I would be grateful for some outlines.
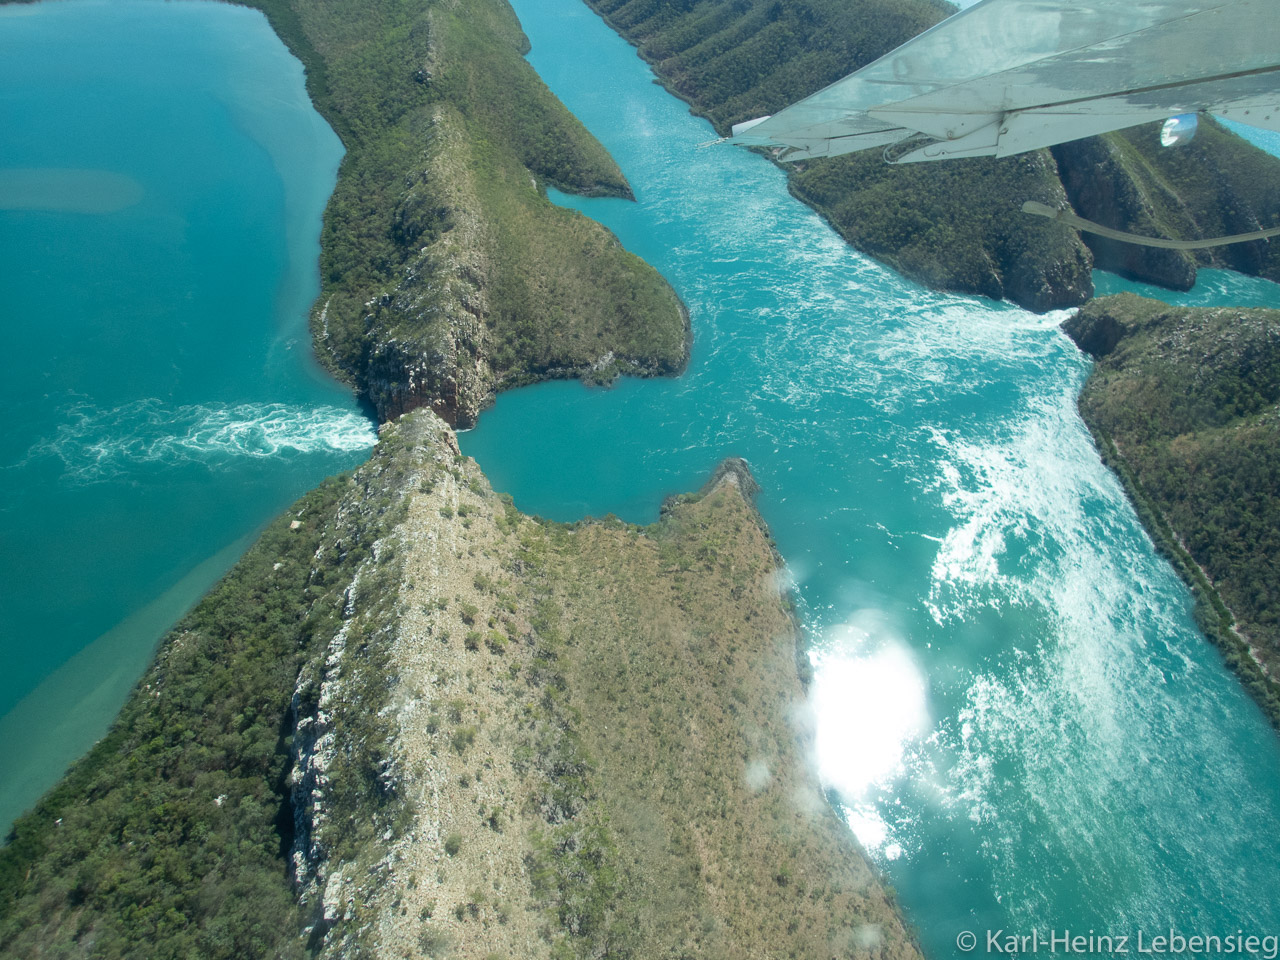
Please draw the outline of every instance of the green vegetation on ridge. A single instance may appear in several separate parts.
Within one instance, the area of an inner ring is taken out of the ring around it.
[[[1079,399],[1080,410],[1108,461],[1123,478],[1148,530],[1194,590],[1199,623],[1275,724],[1280,727],[1280,685],[1267,677],[1280,671],[1280,369],[1280,310],[1177,308],[1128,294],[1094,300],[1063,325],[1069,335],[1098,361]]]
[[[420,410],[386,425],[371,462],[298,501],[170,635],[109,734],[18,825],[0,856],[0,958],[383,957],[521,958],[828,956],[918,960],[919,951],[887,892],[818,787],[793,713],[803,694],[794,621],[777,587],[777,555],[750,498],[754,485],[743,463],[725,465],[701,494],[671,499],[659,522],[642,528],[611,519],[567,525],[529,519],[493,490],[438,417]]]
[[[546,185],[582,194],[630,196],[629,186],[607,152],[551,94],[522,56],[529,46],[506,0],[451,2],[253,0],[305,65],[312,99],[348,149],[325,217],[321,255],[322,293],[312,322],[319,355],[370,397],[384,419],[421,404],[431,406],[449,419],[469,424],[496,388],[544,376],[585,375],[608,379],[620,372],[670,373],[682,368],[687,352],[685,321],[678,300],[654,270],[626,251],[604,227],[547,201]]]
[[[267,529],[254,547],[172,632],[110,731],[30,812],[17,821],[0,859],[0,957],[203,958],[296,955],[300,915],[287,878],[287,855],[293,824],[288,804],[289,710],[297,671],[338,619],[338,591],[317,584],[311,567],[325,521],[346,484],[339,478],[306,496]]]
[[[746,498],[754,482],[744,467],[723,472],[701,494],[669,500],[658,523],[642,528],[606,523],[580,524],[565,535],[553,530],[536,579],[563,612],[556,625],[566,644],[554,666],[565,682],[564,703],[589,764],[585,778],[587,805],[550,835],[588,831],[609,871],[585,890],[562,880],[549,891],[554,910],[595,898],[600,921],[589,937],[574,943],[576,956],[703,957],[920,957],[889,895],[853,847],[851,835],[816,787],[791,712],[802,698],[794,624],[774,584],[775,557],[765,529]],[[552,846],[538,858],[539,868],[558,879],[583,874],[578,863],[592,848],[579,843],[576,849]]]
[[[409,807],[402,834],[375,856],[327,856],[325,902],[342,877],[322,955],[350,956],[357,942],[379,956],[576,958],[873,956],[917,960],[919,951],[874,872],[859,855],[850,833],[820,792],[794,712],[802,697],[794,625],[777,585],[777,556],[748,496],[755,485],[743,463],[726,465],[701,494],[669,500],[659,522],[642,528],[610,518],[568,525],[531,520],[491,490],[474,461],[457,456],[453,437],[424,411],[400,419],[382,431],[416,472],[404,521],[391,539],[404,556],[388,666],[390,708],[397,726],[395,792]],[[331,823],[332,780],[312,803],[320,822]]]
[[[169,634],[108,733],[32,810],[17,820],[0,855],[0,958],[191,958],[302,957],[309,952],[301,934],[312,916],[298,903],[291,850],[298,845],[303,870],[317,845],[341,857],[353,849],[373,853],[404,811],[386,785],[391,727],[381,711],[387,692],[385,623],[391,622],[400,565],[392,548],[377,544],[401,519],[408,480],[391,445],[382,445],[358,474],[335,477],[301,499],[270,525],[240,561]],[[344,740],[329,762],[331,824],[297,834],[294,764],[312,745],[299,719],[314,711],[319,682],[336,674],[348,696],[326,708]],[[352,656],[341,668],[331,664],[332,647],[337,637]]]

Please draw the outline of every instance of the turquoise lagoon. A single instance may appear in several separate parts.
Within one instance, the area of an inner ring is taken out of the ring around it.
[[[610,391],[554,382],[503,394],[461,445],[522,509],[561,520],[612,513],[637,523],[655,520],[663,496],[697,488],[722,456],[745,456],[763,487],[759,504],[786,560],[817,667],[810,708],[820,773],[862,844],[886,872],[931,958],[959,956],[958,936],[988,931],[1127,935],[1133,953],[1137,934],[1280,934],[1280,741],[1192,624],[1188,594],[1139,526],[1115,478],[1102,466],[1074,405],[1090,364],[1056,327],[1066,314],[1035,316],[1006,304],[929,292],[847,248],[814,214],[788,196],[782,174],[762,159],[726,146],[698,148],[715,133],[657,85],[634,51],[577,0],[515,0],[540,75],[619,160],[638,202],[555,198],[603,222],[671,281],[691,310],[695,345],[687,374],[671,381],[622,381]],[[1280,286],[1208,270],[1185,301],[1280,305]],[[1113,290],[1134,287],[1100,275]]]
[[[363,461],[377,434],[350,394],[315,366],[306,315],[318,290],[318,227],[343,149],[306,98],[302,71],[257,12],[222,4],[75,0],[0,8],[0,327],[5,339],[0,394],[5,416],[0,435],[0,578],[6,598],[0,641],[0,824],[6,826],[105,730],[164,632],[238,556],[258,527],[322,478]]]

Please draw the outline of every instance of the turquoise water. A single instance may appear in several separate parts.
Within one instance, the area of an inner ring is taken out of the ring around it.
[[[887,872],[932,958],[954,956],[959,933],[992,929],[1130,935],[1195,934],[1280,934],[1280,741],[1192,625],[1188,594],[1145,536],[1114,477],[1101,465],[1074,405],[1089,364],[1057,328],[1064,315],[1034,316],[1006,304],[928,292],[848,249],[813,213],[788,197],[781,173],[755,156],[726,147],[697,148],[715,134],[660,88],[631,49],[576,0],[515,0],[540,75],[616,156],[635,189],[637,203],[556,197],[610,226],[626,246],[662,270],[688,304],[694,328],[693,361],[679,380],[622,381],[611,391],[553,382],[502,395],[461,444],[522,509],[565,520],[611,512],[640,523],[654,520],[664,495],[698,488],[720,457],[744,455],[763,486],[759,504],[787,561],[818,666],[812,701],[819,768],[863,844]],[[1208,270],[1192,298],[1280,302],[1280,288]]]
[[[0,434],[0,578],[7,596],[0,635],[0,827],[4,827],[103,732],[164,631],[233,561],[259,526],[320,479],[364,460],[376,434],[349,394],[318,369],[311,354],[305,317],[317,290],[318,225],[342,154],[340,143],[306,100],[302,71],[256,12],[221,4],[78,1],[0,8],[0,317],[5,338],[0,396],[6,415]]]
[[[1124,292],[1131,292],[1179,306],[1209,306],[1228,305],[1252,308],[1256,307],[1275,308],[1280,305],[1280,285],[1264,279],[1242,275],[1232,271],[1200,268],[1197,272],[1196,285],[1190,291],[1173,291],[1149,284],[1127,280],[1103,271],[1094,271],[1095,295],[1101,296]]]
[[[1218,121],[1228,129],[1243,137],[1262,149],[1274,155],[1280,155],[1280,132],[1255,127],[1232,120],[1218,117]]]

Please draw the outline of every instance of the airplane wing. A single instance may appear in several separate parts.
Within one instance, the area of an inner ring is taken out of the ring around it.
[[[734,125],[730,143],[781,148],[783,161],[830,156],[881,146],[890,162],[912,162],[976,156],[1006,156],[1175,115],[1205,111],[1280,132],[1280,0],[982,0],[847,77],[773,115]]]

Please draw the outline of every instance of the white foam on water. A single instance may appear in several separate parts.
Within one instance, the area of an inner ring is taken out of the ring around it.
[[[625,164],[647,218],[645,230],[674,244],[652,259],[675,280],[695,319],[694,358],[676,393],[701,389],[717,398],[681,437],[685,445],[706,437],[719,452],[756,439],[759,465],[786,464],[765,482],[764,502],[795,504],[806,481],[841,498],[782,533],[802,548],[806,531],[842,517],[847,556],[800,549],[788,560],[816,647],[813,716],[821,772],[862,842],[907,882],[916,921],[940,957],[950,955],[956,930],[927,928],[972,908],[995,922],[1021,917],[1048,926],[1091,904],[1122,917],[1168,920],[1174,904],[1219,904],[1230,898],[1229,870],[1242,871],[1233,900],[1260,908],[1275,885],[1270,867],[1209,845],[1266,841],[1276,820],[1264,790],[1251,791],[1245,751],[1225,740],[1248,716],[1236,706],[1208,715],[1236,690],[1218,668],[1202,668],[1204,643],[1187,624],[1185,591],[1154,553],[1076,413],[1075,398],[1089,364],[1057,328],[1066,312],[1038,316],[987,300],[931,293],[851,251],[811,213],[798,214],[776,171],[734,152],[693,149],[709,132],[679,105],[657,125],[663,136],[637,145],[633,114],[615,134],[613,103],[606,121],[583,115]],[[884,558],[886,537],[911,530],[902,566],[861,564],[843,586],[832,575],[865,545]],[[534,58],[581,44],[577,35],[534,40]],[[1219,680],[1212,696],[1162,685],[1196,682],[1201,673]],[[640,235],[630,214],[609,222],[623,238]],[[888,613],[853,624],[850,611],[879,605]],[[1211,788],[1198,776],[1217,763],[1224,784]],[[542,8],[520,11],[533,35]],[[860,529],[856,516],[884,507]],[[926,875],[912,877],[917,856]]]
[[[1240,835],[1248,835],[1249,771],[1214,771],[1215,788],[1233,799],[1217,798],[1211,813],[1198,806],[1207,784],[1197,780],[1214,762],[1229,767],[1241,762],[1219,725],[1200,722],[1221,695],[1206,689],[1215,672],[1204,668],[1205,643],[1188,628],[1185,591],[1139,530],[1116,479],[1098,462],[1070,394],[1049,392],[983,436],[936,430],[930,436],[939,453],[932,488],[955,523],[942,538],[934,565],[927,609],[943,629],[1011,604],[1032,612],[1038,629],[974,667],[962,690],[962,709],[940,727],[935,742],[947,770],[942,800],[952,817],[973,824],[993,873],[997,894],[1012,915],[1033,922],[1061,908],[1057,877],[1071,875],[1090,900],[1114,912],[1116,923],[1166,923],[1183,902],[1187,863],[1194,863],[1205,887],[1200,902],[1220,901],[1233,886],[1231,857],[1200,846],[1208,833],[1194,830],[1195,818],[1210,815],[1220,836],[1224,820],[1240,820]],[[1176,696],[1163,691],[1173,681],[1183,688]]]
[[[377,440],[376,428],[368,418],[341,408],[296,406],[282,403],[202,404],[170,406],[155,398],[148,398],[106,410],[82,402],[69,408],[55,435],[34,444],[27,458],[56,457],[65,464],[65,477],[78,483],[112,479],[140,465],[174,466],[200,462],[212,467],[246,458],[262,459],[276,456],[355,452],[373,447]]]

